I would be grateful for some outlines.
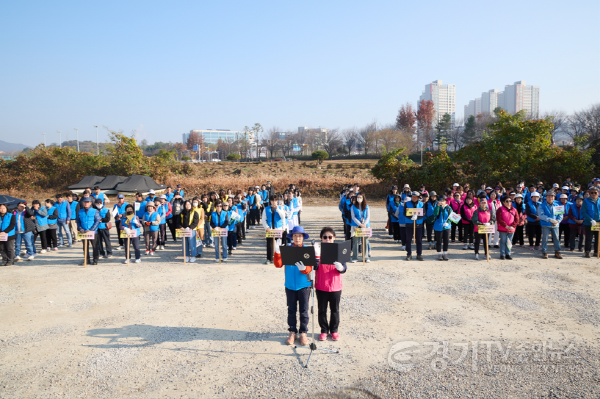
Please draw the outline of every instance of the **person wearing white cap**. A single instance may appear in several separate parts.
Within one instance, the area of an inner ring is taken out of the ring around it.
[[[148,196],[146,197],[146,201],[150,201],[154,202],[157,197],[156,198],[155,191],[152,189],[150,189],[148,193]]]
[[[564,206],[563,218],[559,225],[559,229],[558,236],[560,241],[561,237],[561,233],[565,232],[564,233],[564,244],[565,248],[569,248],[570,242],[570,226],[569,219],[567,216],[571,207],[573,206],[573,203],[569,202],[567,194],[563,193],[558,196],[560,202],[559,206]]]
[[[403,204],[405,202],[406,202],[407,197],[410,201],[411,195],[411,190],[409,184],[405,184],[403,188],[403,190],[401,194]]]
[[[540,241],[541,237],[541,231],[540,220],[538,215],[538,211],[540,194],[535,191],[531,193],[530,202],[526,203],[525,211],[527,216],[527,225],[526,230],[529,241],[530,246],[529,250],[539,250]],[[535,239],[535,248],[534,245],[534,237]]]

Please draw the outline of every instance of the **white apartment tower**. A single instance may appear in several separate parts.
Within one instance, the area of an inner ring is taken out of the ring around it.
[[[503,93],[495,89],[482,93],[481,99],[471,100],[468,105],[464,105],[464,118],[465,120],[471,115],[477,116],[480,113],[493,113],[498,106],[512,115],[524,109],[528,115],[539,116],[539,86],[527,86],[525,81],[518,81],[513,85],[506,85]],[[479,106],[476,105],[479,100]]]
[[[455,85],[443,85],[441,80],[436,80],[431,83],[426,85],[425,89],[419,99],[419,103],[423,100],[429,100],[433,101],[434,107],[434,120],[433,118],[434,125],[441,120],[444,114],[448,113],[451,117],[452,124],[454,125],[455,119]]]

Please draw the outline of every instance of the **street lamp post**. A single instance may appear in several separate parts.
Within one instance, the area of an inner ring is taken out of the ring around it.
[[[99,148],[98,133],[98,125],[94,125],[94,126],[96,129],[97,146],[97,155],[99,155]]]
[[[423,142],[419,142],[420,146],[421,158],[421,165],[423,165],[423,144],[424,144]]]
[[[79,147],[78,132],[79,129],[78,128],[74,128],[75,131],[76,129],[76,133],[77,147],[77,152],[79,152]]]
[[[57,131],[59,135],[59,147],[62,148],[62,143],[61,132],[62,131],[58,130]]]

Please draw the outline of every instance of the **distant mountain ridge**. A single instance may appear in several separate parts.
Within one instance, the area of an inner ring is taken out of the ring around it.
[[[28,146],[21,144],[15,143],[11,143],[0,140],[0,151],[8,152],[13,151],[20,151],[28,147]]]

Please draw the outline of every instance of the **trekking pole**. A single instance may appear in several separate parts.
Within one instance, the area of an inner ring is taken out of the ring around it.
[[[363,261],[363,265],[365,265],[365,254],[366,250],[365,243],[365,237],[363,233],[362,240],[362,247]]]
[[[596,252],[597,254],[597,258],[600,259],[600,239],[599,241],[600,235],[600,231],[596,236],[596,242],[597,248]]]
[[[219,260],[219,264],[221,264],[221,238],[220,234],[217,238],[218,242],[218,248]],[[220,228],[219,230],[219,235],[220,233]]]
[[[485,239],[486,253],[486,257],[488,263],[489,261],[489,254],[488,239],[488,235],[489,234],[485,233]]]
[[[83,240],[84,244],[84,268],[88,267],[87,266],[88,252],[88,240],[86,239]]]
[[[183,249],[183,258],[184,264],[187,263],[186,256],[186,250],[185,245],[186,237],[182,237]]]

